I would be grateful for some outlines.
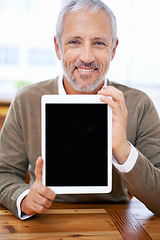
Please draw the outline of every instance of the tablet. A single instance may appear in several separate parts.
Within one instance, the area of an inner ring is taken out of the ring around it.
[[[78,194],[101,193],[108,193],[111,191],[112,175],[112,110],[107,104],[100,102],[100,95],[43,95],[41,101],[41,109],[42,157],[44,161],[43,167],[42,180],[43,184],[49,187],[57,194]]]

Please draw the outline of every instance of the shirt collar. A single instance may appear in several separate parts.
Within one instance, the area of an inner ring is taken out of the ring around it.
[[[63,75],[60,75],[58,81],[58,91],[59,95],[67,95],[63,84]],[[107,85],[107,78],[105,78],[105,82],[104,85]]]
[[[59,95],[66,95],[66,93],[63,83],[63,75],[60,75],[58,81],[58,91]]]

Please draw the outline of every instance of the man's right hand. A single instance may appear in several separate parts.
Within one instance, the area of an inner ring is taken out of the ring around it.
[[[36,162],[35,172],[36,178],[36,180],[33,185],[32,185],[28,194],[22,201],[21,204],[21,211],[28,215],[34,215],[37,213],[44,213],[48,210],[47,209],[51,207],[52,203],[56,196],[54,192],[49,188],[43,185],[42,182],[42,175],[43,159],[40,157],[39,157]]]

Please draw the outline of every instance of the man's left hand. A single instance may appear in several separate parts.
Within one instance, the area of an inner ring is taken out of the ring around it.
[[[123,92],[120,91],[114,87],[110,86],[104,86],[98,93],[100,95],[100,100],[105,103],[109,105],[112,109],[112,149],[114,157],[116,158],[119,163],[120,164],[124,164],[128,157],[131,150],[131,147],[127,140],[127,122],[128,112],[126,107],[125,100]],[[112,98],[107,98],[110,97]]]

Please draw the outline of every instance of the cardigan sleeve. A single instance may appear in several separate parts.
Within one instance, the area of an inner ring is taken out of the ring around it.
[[[29,166],[30,175],[31,179],[30,184],[32,184],[35,180],[35,173],[34,175],[35,164],[38,157],[41,156],[41,96],[45,94],[58,94],[58,78],[56,78],[33,84],[22,89],[16,94],[16,96],[11,105],[0,135],[0,204],[11,210],[18,218],[17,208],[16,203],[19,196],[26,190],[31,186],[25,183],[26,175]]]
[[[22,132],[20,107],[16,98],[11,105],[2,130],[0,137],[0,204],[1,204],[10,210],[18,217],[17,212],[16,202],[19,195],[27,189],[29,188],[29,185],[25,183],[26,173],[28,166],[28,161],[25,147]]]
[[[128,189],[131,194],[136,197],[142,202],[156,215],[160,215],[160,122],[159,117],[153,104],[151,100],[147,96],[144,101],[138,106],[139,110],[137,116],[137,129],[135,145],[137,149],[138,153],[138,158],[135,165],[131,171],[127,173],[123,173],[119,172],[122,177],[123,178]]]

